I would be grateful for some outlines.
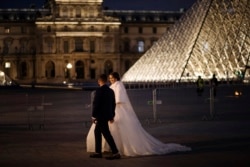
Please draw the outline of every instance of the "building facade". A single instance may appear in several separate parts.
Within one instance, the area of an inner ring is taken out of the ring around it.
[[[88,82],[96,79],[99,74],[104,73],[108,74],[113,71],[117,71],[122,75],[162,36],[174,22],[180,18],[184,11],[182,10],[176,12],[166,11],[144,11],[112,10],[104,9],[102,5],[103,0],[48,0],[42,9],[29,8],[31,9],[0,9],[0,70],[19,83],[61,83],[65,81],[74,82]]]

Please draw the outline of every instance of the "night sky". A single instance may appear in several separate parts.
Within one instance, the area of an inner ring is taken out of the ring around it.
[[[118,10],[167,10],[176,11],[182,8],[188,9],[197,0],[104,0],[103,6],[113,10],[117,9]],[[41,8],[45,0],[1,0],[0,8],[29,8],[31,4],[35,4],[36,8]]]

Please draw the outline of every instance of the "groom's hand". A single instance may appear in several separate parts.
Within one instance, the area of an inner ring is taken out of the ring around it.
[[[96,125],[97,121],[96,118],[93,118],[92,116],[92,123],[95,123]]]

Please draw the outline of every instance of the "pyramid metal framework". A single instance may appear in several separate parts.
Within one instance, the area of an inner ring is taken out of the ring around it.
[[[249,68],[250,66],[249,58],[250,54],[250,0],[198,0],[169,31],[164,34],[131,68],[123,75],[122,80],[124,82],[166,82],[170,81],[179,82],[195,81],[200,75],[203,79],[207,80],[211,78],[214,73],[217,76],[218,80],[238,80],[243,78],[248,79],[250,78]]]

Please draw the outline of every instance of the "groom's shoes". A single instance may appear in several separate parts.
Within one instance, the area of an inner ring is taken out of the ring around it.
[[[91,154],[90,157],[91,158],[102,158],[102,154],[100,153],[93,153],[95,154]]]
[[[120,159],[121,157],[122,156],[118,153],[114,154],[112,156],[108,157],[105,158],[108,160]]]

